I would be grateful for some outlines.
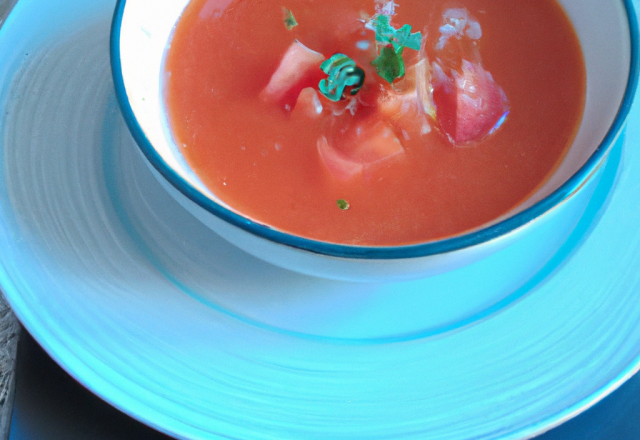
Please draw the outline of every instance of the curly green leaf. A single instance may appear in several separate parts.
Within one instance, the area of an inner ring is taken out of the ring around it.
[[[324,73],[328,74],[328,78],[320,81],[319,88],[320,92],[326,97],[332,101],[336,102],[342,99],[346,87],[352,87],[350,94],[354,95],[358,93],[364,83],[365,73],[352,59],[343,54],[336,54],[324,61],[320,67]]]

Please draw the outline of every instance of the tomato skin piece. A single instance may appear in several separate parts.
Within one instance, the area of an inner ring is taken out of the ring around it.
[[[436,118],[442,130],[449,138],[454,145],[463,145],[480,140],[493,131],[504,119],[508,113],[509,109],[506,97],[503,91],[490,74],[480,64],[462,60],[461,72],[454,71],[452,75],[446,75],[436,62],[433,67],[433,100],[436,110]]]
[[[306,88],[317,86],[319,82],[325,75],[320,69],[320,65],[325,59],[324,55],[318,52],[312,50],[296,40],[289,47],[283,56],[277,69],[271,77],[269,82],[259,95],[263,101],[275,103],[284,109],[288,111],[292,110],[301,91]]]

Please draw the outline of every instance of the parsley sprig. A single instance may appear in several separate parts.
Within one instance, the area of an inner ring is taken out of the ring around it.
[[[414,50],[420,50],[422,36],[420,32],[411,33],[411,26],[407,24],[403,25],[400,29],[395,29],[390,23],[390,17],[387,15],[379,15],[374,19],[375,25],[376,41],[380,51],[379,55],[372,63],[376,68],[377,73],[391,84],[397,78],[404,76],[405,70],[404,61],[402,55],[405,47]]]

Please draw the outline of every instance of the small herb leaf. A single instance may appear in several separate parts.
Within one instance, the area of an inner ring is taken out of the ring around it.
[[[405,70],[402,54],[405,47],[416,50],[420,50],[422,38],[421,32],[411,33],[411,26],[406,24],[396,31],[390,23],[390,17],[387,15],[379,15],[375,17],[375,23],[376,41],[380,50],[379,56],[372,62],[380,76],[391,83],[397,78],[404,76]]]
[[[411,33],[411,26],[406,24],[396,31],[390,23],[390,17],[386,15],[380,15],[375,18],[375,23],[376,41],[384,46],[392,45],[397,52],[399,52],[405,47],[416,50],[420,50],[422,36],[420,32]]]
[[[282,9],[283,13],[283,20],[284,24],[288,31],[289,30],[290,30],[299,24],[297,22],[291,11],[283,7]]]
[[[416,50],[420,50],[422,35],[418,32],[411,34],[411,26],[406,24],[396,31],[393,43],[394,47],[398,52],[398,48],[402,48],[405,47]]]
[[[391,83],[397,78],[404,76],[405,71],[405,67],[402,55],[402,50],[398,53],[392,48],[388,46],[384,46],[381,50],[380,54],[372,63],[376,68],[377,73],[384,79],[390,83]]]
[[[350,204],[345,200],[344,199],[341,199],[337,200],[337,205],[339,208],[340,209],[344,211],[344,210],[348,210],[350,208]]]
[[[395,35],[395,30],[390,24],[390,20],[389,16],[385,15],[379,15],[375,20],[376,41],[385,45],[391,44],[392,41]]]

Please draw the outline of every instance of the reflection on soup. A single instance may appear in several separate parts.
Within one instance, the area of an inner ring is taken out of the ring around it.
[[[171,131],[188,163],[209,189],[236,212],[279,230],[322,241],[359,245],[401,245],[435,240],[468,231],[494,220],[522,203],[551,175],[568,150],[581,120],[585,102],[586,74],[579,42],[567,17],[555,0],[518,1],[508,0],[399,0],[395,3],[370,0],[192,0],[177,24],[166,57],[166,104]]]

